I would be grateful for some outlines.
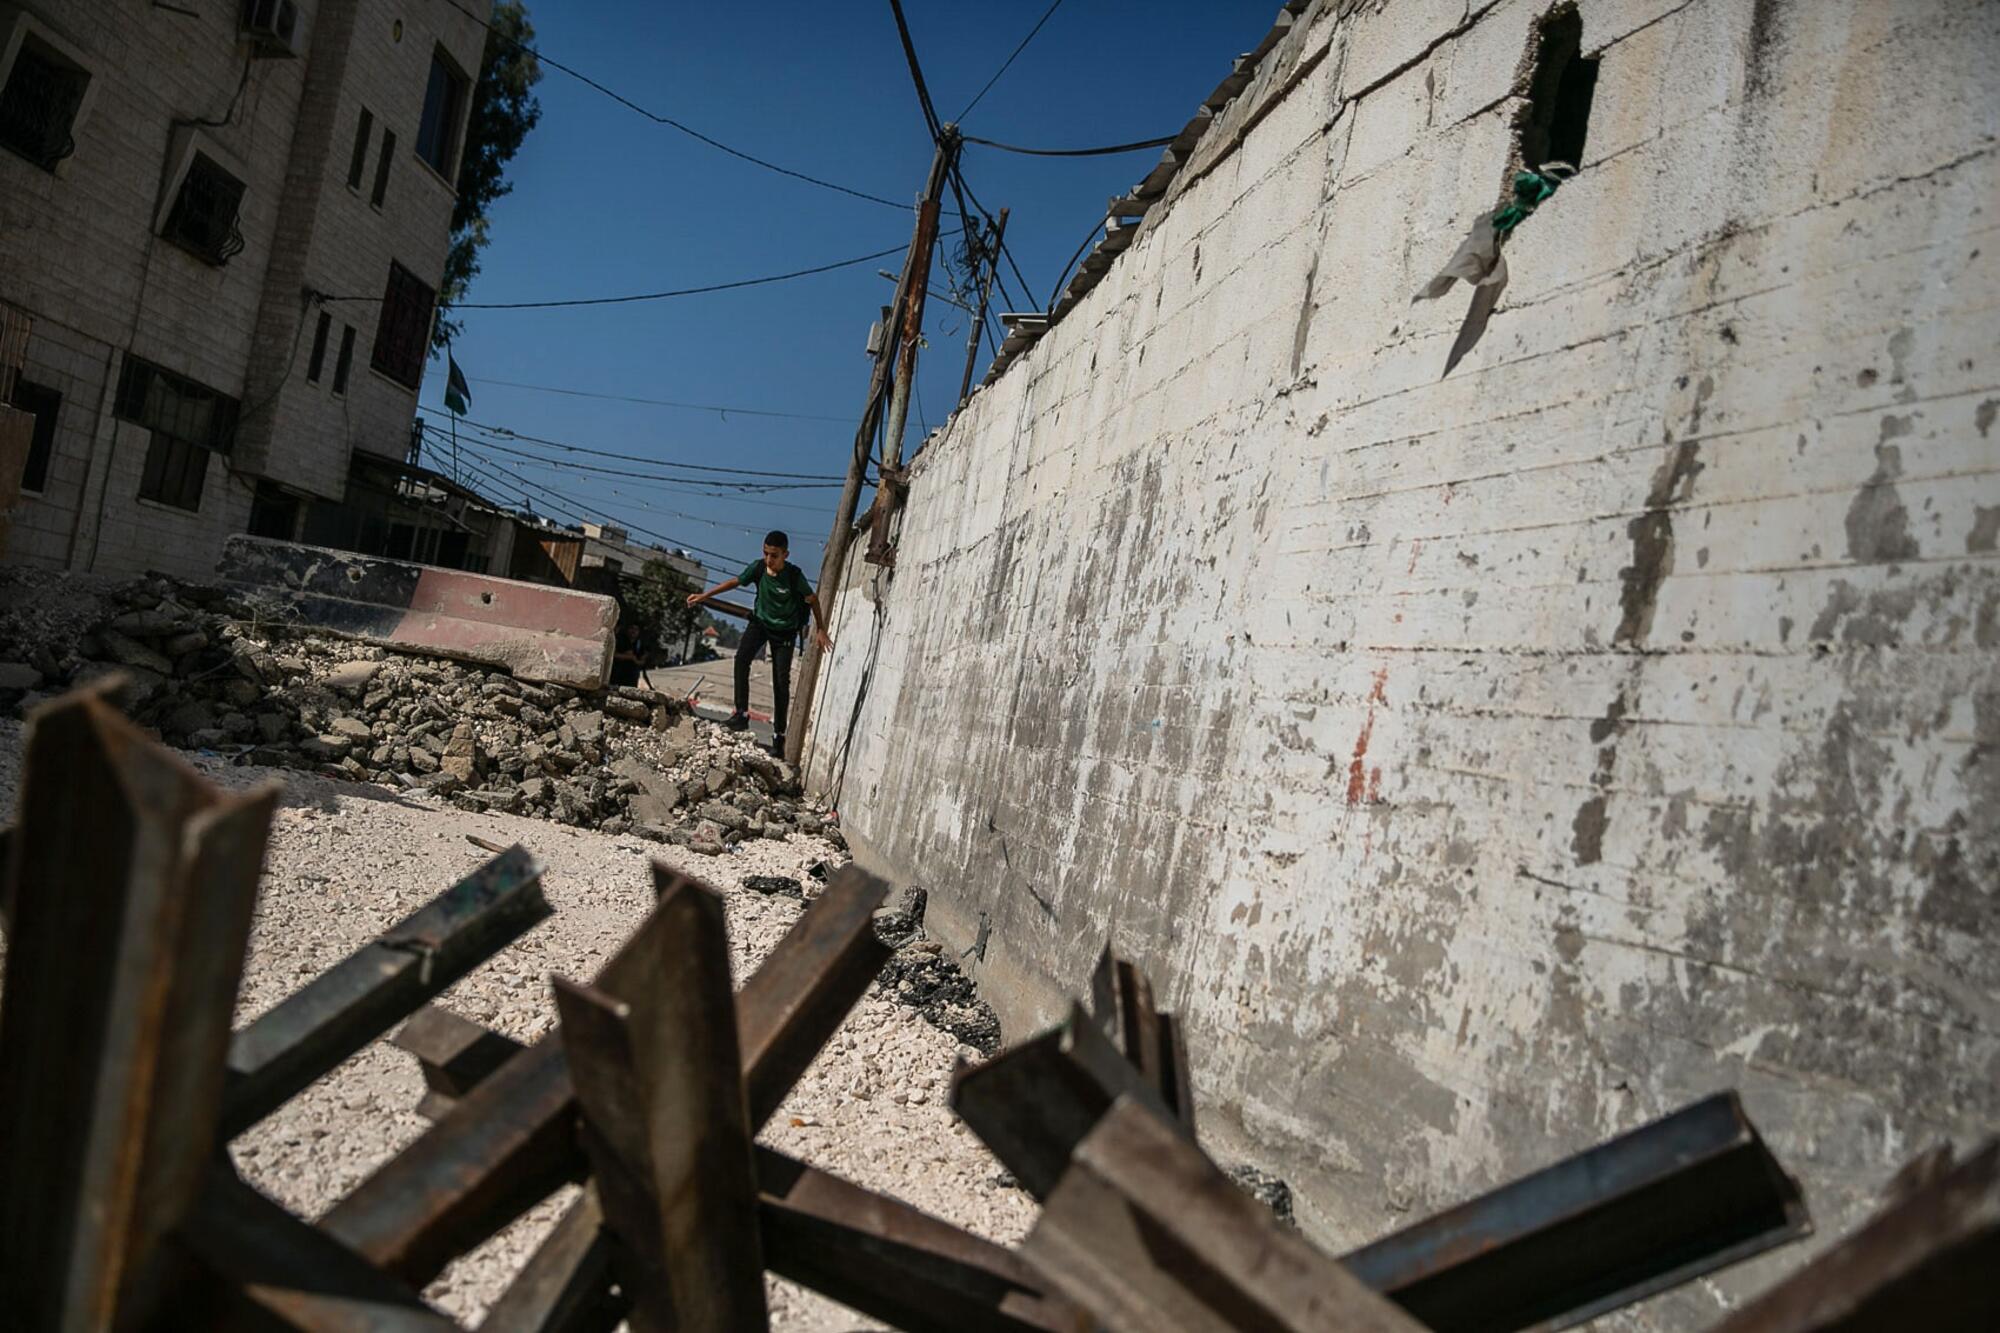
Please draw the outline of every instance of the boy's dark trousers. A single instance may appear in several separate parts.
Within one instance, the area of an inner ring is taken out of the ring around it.
[[[740,715],[748,714],[751,663],[760,647],[769,646],[775,704],[773,727],[775,735],[783,736],[788,717],[789,679],[797,631],[772,631],[754,618],[748,621],[735,656],[735,712]]]

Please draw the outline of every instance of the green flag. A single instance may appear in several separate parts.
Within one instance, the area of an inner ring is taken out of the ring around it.
[[[454,415],[462,416],[468,411],[470,396],[468,384],[455,360],[448,352],[448,378],[444,398],[445,405]]]

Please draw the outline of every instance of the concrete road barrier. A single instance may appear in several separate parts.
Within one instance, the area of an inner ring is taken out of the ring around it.
[[[412,652],[455,658],[506,668],[521,679],[595,690],[608,681],[617,613],[616,602],[605,596],[262,538],[236,536],[229,539],[217,570],[224,579],[268,603],[274,616],[334,634]]]

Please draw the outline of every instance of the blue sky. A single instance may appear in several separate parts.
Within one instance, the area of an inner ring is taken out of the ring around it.
[[[901,266],[897,257],[765,287],[644,303],[556,310],[467,310],[454,353],[473,390],[469,419],[528,435],[669,462],[837,476],[843,474],[867,385],[866,329],[893,289],[876,271]],[[514,191],[491,210],[492,236],[468,302],[528,301],[616,295],[725,282],[813,266],[907,244],[914,214],[769,173],[648,120],[547,65],[537,91],[543,119],[509,169]],[[742,150],[812,175],[913,205],[932,156],[887,0],[762,5],[530,0],[539,49],[638,103]],[[962,125],[967,134],[1034,146],[1087,146],[1171,135],[1273,20],[1277,0],[1067,0]],[[727,557],[733,569],[755,557],[765,528],[788,529],[795,558],[816,576],[838,488],[726,497],[558,468],[484,447],[486,475],[465,480],[510,502],[521,492],[504,467],[588,510]],[[986,208],[1011,208],[1007,240],[1040,305],[1105,204],[1153,166],[1159,150],[1090,159],[1030,158],[969,145],[964,173]],[[1047,8],[1047,0],[904,0],[939,116],[953,120]],[[905,451],[945,418],[955,401],[970,318],[933,301]],[[503,387],[488,380],[781,413],[798,418],[665,408]],[[442,362],[427,371],[421,413],[444,426]],[[525,454],[631,467],[520,444]],[[461,431],[461,464],[473,465],[473,432]]]

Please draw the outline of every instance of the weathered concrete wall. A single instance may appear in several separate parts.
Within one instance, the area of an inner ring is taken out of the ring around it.
[[[811,757],[866,859],[931,891],[932,925],[963,949],[1016,1034],[1079,988],[1107,935],[1142,961],[1191,1024],[1209,1127],[1291,1174],[1319,1238],[1353,1242],[1731,1084],[1805,1183],[1826,1238],[1854,1221],[1898,1162],[1941,1136],[1968,1136],[2000,1123],[2000,562],[1996,464],[2000,6],[1949,0],[1583,0],[1584,50],[1602,58],[1583,171],[1509,242],[1512,282],[1477,348],[1441,379],[1468,298],[1408,303],[1505,182],[1532,32],[1548,0],[1415,0],[1308,12],[1281,50],[1296,79],[1252,86],[1100,286],[919,454],[893,580],[850,582]],[[1630,1326],[1673,1327],[1798,1259],[1798,1251],[1662,1300]]]

